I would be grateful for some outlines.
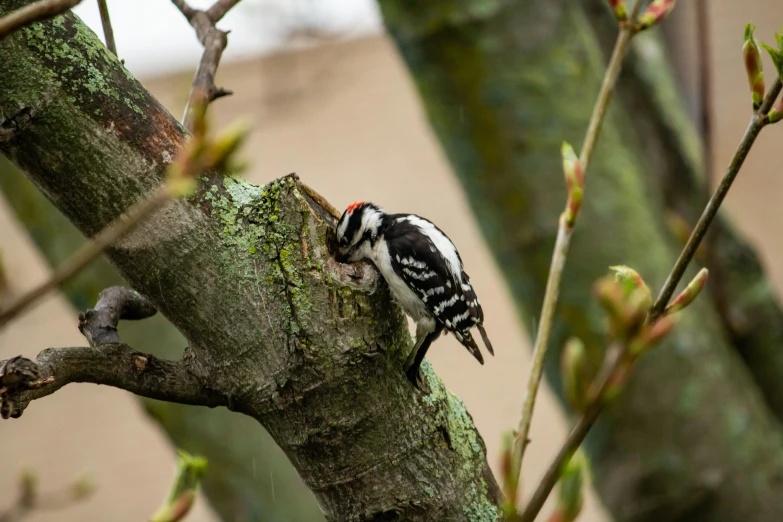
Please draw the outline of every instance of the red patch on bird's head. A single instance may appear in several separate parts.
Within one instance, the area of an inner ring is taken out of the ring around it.
[[[366,201],[356,201],[348,206],[346,210],[347,213],[351,213],[358,207],[366,203],[364,202]]]

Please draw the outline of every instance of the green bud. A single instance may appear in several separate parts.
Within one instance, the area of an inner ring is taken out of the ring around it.
[[[617,20],[621,22],[627,20],[628,14],[626,5],[625,0],[608,0],[611,8]]]
[[[651,307],[653,302],[651,292],[641,276],[633,269],[625,265],[616,265],[609,267],[611,271],[615,272],[615,280],[622,284],[625,295],[629,297],[637,290],[641,291],[642,300],[647,308]]]
[[[237,150],[249,134],[250,128],[249,120],[241,119],[233,123],[219,134],[211,146],[209,156],[211,164],[209,168],[213,168],[219,171],[225,171],[232,160]]]
[[[589,367],[585,346],[579,338],[570,338],[564,347],[561,360],[561,369],[565,396],[568,402],[575,411],[582,412],[587,408],[589,401],[588,394],[591,382]]]
[[[75,500],[80,500],[88,498],[97,488],[93,479],[89,476],[84,476],[73,483],[70,487],[72,498]]]
[[[581,511],[584,501],[584,487],[585,477],[588,473],[589,463],[582,450],[578,449],[572,457],[564,466],[560,474],[559,491],[557,502],[557,509],[563,516],[561,520],[564,522],[571,522],[575,521]]]
[[[568,199],[566,213],[566,225],[571,228],[576,220],[581,206],[584,187],[584,169],[572,146],[564,141],[561,148],[563,167],[568,194]]]
[[[671,303],[664,311],[664,315],[668,315],[676,313],[682,310],[691,304],[695,300],[706,284],[708,278],[709,272],[706,268],[702,268],[694,278],[688,285]]]
[[[203,458],[191,455],[179,449],[178,456],[177,472],[170,492],[163,506],[151,517],[150,522],[179,522],[185,517],[192,507],[200,482],[206,471],[207,461]]]
[[[775,35],[777,49],[766,44],[762,43],[763,46],[770,56],[780,78],[783,79],[783,34],[777,33]]]

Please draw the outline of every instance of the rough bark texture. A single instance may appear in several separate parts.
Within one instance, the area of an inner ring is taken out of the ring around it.
[[[539,313],[557,222],[566,197],[559,156],[560,142],[581,143],[605,65],[600,45],[580,4],[561,0],[547,2],[465,0],[429,8],[401,0],[381,0],[386,24],[410,69],[434,129],[454,167],[523,315],[529,320]],[[621,521],[777,521],[783,516],[779,495],[783,464],[780,427],[724,328],[724,316],[714,304],[702,299],[687,310],[670,341],[642,360],[626,391],[590,436],[588,447],[596,468],[596,487],[613,514]],[[588,175],[584,204],[567,265],[552,345],[559,348],[570,334],[583,337],[596,357],[603,346],[601,313],[589,295],[592,282],[607,272],[608,265],[628,264],[637,269],[653,288],[660,288],[679,248],[663,221],[678,179],[704,191],[695,174],[700,165],[698,142],[684,118],[671,119],[678,102],[669,71],[665,67],[654,72],[669,76],[657,83],[637,72],[647,88],[647,105],[668,104],[669,111],[652,118],[649,110],[626,112],[616,103],[610,112]],[[775,335],[757,332],[748,342],[753,353],[762,354],[762,342],[772,341]],[[771,311],[760,322],[780,311],[775,300],[765,295],[755,305]],[[720,286],[739,298],[746,294],[733,276]],[[734,245],[750,259],[755,256],[730,236],[722,245]],[[769,289],[759,269],[748,277]],[[559,373],[550,370],[549,380],[559,389]],[[667,138],[677,143],[675,153],[666,151]],[[640,39],[636,46],[650,45],[659,52],[654,41]],[[676,170],[690,160],[688,175]],[[557,353],[551,355],[550,369],[557,368]],[[727,271],[733,255],[722,255]],[[679,134],[661,135],[680,125]],[[654,145],[643,142],[652,132]]]
[[[244,520],[250,522],[296,520],[306,522],[324,520],[321,510],[288,459],[261,424],[248,417],[234,414],[223,408],[211,409],[140,398],[144,408],[162,427],[174,445],[191,453],[205,456],[209,462],[209,471],[202,481],[202,489],[211,504],[225,521]],[[49,202],[21,172],[4,158],[0,156],[0,188],[17,217],[27,230],[51,267],[57,266],[85,240],[83,235]],[[180,358],[187,341],[160,313],[142,322],[124,323],[120,326],[122,339],[137,350],[168,359]],[[100,258],[63,286],[63,293],[77,310],[85,310],[93,304],[103,288],[126,283],[106,259]]]
[[[374,295],[367,295],[377,276],[366,266],[351,267],[334,263],[327,246],[334,220],[306,196],[294,175],[258,188],[235,178],[207,174],[197,196],[170,204],[106,253],[121,274],[182,332],[189,345],[189,369],[205,387],[224,397],[231,410],[247,414],[262,423],[286,453],[331,520],[388,520],[398,517],[410,520],[497,520],[500,494],[487,464],[483,442],[462,402],[448,392],[427,364],[423,368],[427,392],[418,391],[405,380],[400,367],[411,344],[404,317],[382,284]],[[71,14],[27,28],[0,44],[0,148],[86,236],[94,234],[161,182],[163,171],[184,140],[184,130],[121,65],[77,18]],[[0,16],[26,3],[21,0],[0,3]]]

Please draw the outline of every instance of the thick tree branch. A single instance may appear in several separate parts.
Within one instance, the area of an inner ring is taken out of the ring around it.
[[[35,22],[48,19],[63,13],[79,4],[82,0],[43,0],[28,5],[9,14],[0,19],[0,41],[13,32]]]
[[[50,395],[69,383],[77,382],[103,384],[123,389],[144,397],[186,404],[214,407],[228,405],[226,397],[211,390],[194,374],[190,360],[172,361],[156,358],[151,354],[141,353],[122,343],[117,331],[118,321],[143,319],[156,314],[155,308],[138,293],[123,287],[110,287],[101,293],[95,308],[80,314],[79,329],[90,343],[90,347],[62,348],[50,348],[39,353],[35,362],[19,357],[0,362],[0,396],[2,400],[2,418],[19,417],[31,401]]]
[[[50,348],[39,353],[35,362],[17,359],[6,360],[8,367],[1,380],[19,382],[23,375],[36,367],[40,378],[34,381],[21,381],[20,385],[9,388],[3,395],[3,418],[18,418],[31,401],[48,396],[70,383],[90,383],[107,385],[125,390],[140,396],[177,403],[212,407],[228,405],[225,397],[202,386],[201,381],[190,371],[187,361],[170,361],[157,358],[152,355],[139,352],[124,344],[110,344],[99,347]]]

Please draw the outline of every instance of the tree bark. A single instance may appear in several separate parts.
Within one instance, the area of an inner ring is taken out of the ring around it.
[[[397,0],[381,0],[385,22],[413,76],[432,125],[451,162],[528,325],[539,312],[559,215],[567,198],[558,154],[562,140],[581,143],[605,66],[601,48],[580,2],[466,1],[427,7]],[[778,521],[783,515],[778,489],[783,466],[781,431],[748,367],[741,362],[719,306],[701,299],[684,314],[671,339],[640,362],[624,394],[603,417],[589,437],[587,447],[596,470],[596,487],[609,508],[619,521]],[[701,190],[698,143],[685,118],[670,119],[680,106],[675,90],[663,91],[664,84],[647,79],[645,107],[612,105],[588,173],[585,197],[563,281],[557,321],[551,342],[557,348],[572,334],[585,340],[594,358],[602,356],[603,319],[590,294],[592,283],[612,265],[627,264],[638,270],[654,290],[662,284],[679,248],[664,222],[665,210],[673,206],[675,172],[683,184],[693,184],[690,195]],[[728,292],[731,305],[742,307],[736,275],[718,285]],[[548,379],[560,390],[557,349],[549,361]],[[747,344],[758,353],[764,342],[774,342],[774,334],[755,333]],[[765,296],[761,305],[769,312],[759,323],[779,312],[776,300]],[[717,254],[722,269],[730,270],[732,255]],[[769,288],[756,264],[749,277]],[[731,233],[715,245],[742,245]],[[667,140],[676,141],[676,153],[665,149]],[[677,169],[690,160],[688,175]],[[662,135],[681,123],[681,132]],[[654,72],[672,78],[664,67]],[[688,202],[690,211],[704,199]]]
[[[462,402],[446,390],[429,365],[423,365],[424,392],[411,386],[400,369],[411,344],[405,320],[383,284],[370,296],[378,277],[368,265],[347,266],[335,263],[328,248],[335,218],[311,199],[293,174],[259,188],[232,177],[206,172],[196,196],[169,204],[106,252],[122,276],[181,331],[188,343],[188,369],[206,390],[223,397],[230,410],[247,414],[265,426],[315,495],[329,520],[497,520],[501,495],[487,464],[483,442]],[[162,182],[164,170],[186,138],[182,128],[74,15],[70,14],[27,28],[0,43],[0,151],[18,165],[44,194],[87,236],[92,236]],[[26,3],[17,0],[0,3],[0,17]]]

